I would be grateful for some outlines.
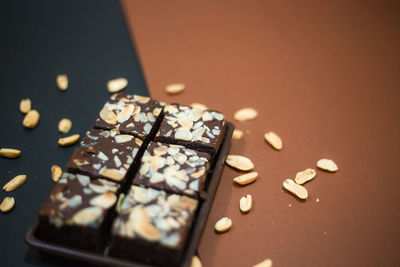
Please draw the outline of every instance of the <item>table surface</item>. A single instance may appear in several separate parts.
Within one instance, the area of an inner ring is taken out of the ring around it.
[[[250,266],[270,257],[276,266],[400,266],[400,181],[398,172],[400,143],[400,74],[400,1],[394,1],[219,1],[140,1],[123,0],[122,4],[131,32],[134,36],[149,90],[153,97],[169,102],[190,103],[199,102],[224,113],[229,121],[233,121],[233,112],[244,107],[253,107],[259,111],[258,119],[246,122],[235,122],[237,128],[245,131],[244,139],[233,141],[231,153],[244,155],[252,159],[260,176],[254,184],[244,187],[235,187],[231,180],[239,173],[226,166],[199,248],[200,256],[205,266]],[[304,203],[282,190],[282,181],[307,168],[315,168],[319,158],[331,158],[339,165],[339,171],[334,174],[318,171],[315,179],[305,185],[310,196]],[[282,137],[284,144],[282,152],[274,151],[263,139],[263,133],[272,130]],[[213,232],[215,221],[224,216],[232,217],[233,227],[229,232],[219,235]],[[255,201],[253,211],[243,216],[238,207],[239,198],[250,193]],[[164,92],[165,84],[183,82],[188,86],[184,93],[176,96],[167,96]]]

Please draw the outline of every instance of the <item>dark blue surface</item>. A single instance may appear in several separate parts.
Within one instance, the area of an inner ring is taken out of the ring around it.
[[[12,213],[0,215],[0,266],[79,266],[74,262],[69,262],[59,258],[41,254],[24,244],[24,236],[36,216],[38,210],[53,185],[50,176],[50,168],[54,163],[64,167],[75,147],[64,148],[57,146],[57,139],[64,136],[57,131],[58,121],[65,116],[73,121],[71,133],[83,134],[90,128],[103,104],[110,95],[106,88],[106,82],[112,78],[121,77],[127,78],[129,83],[124,92],[148,95],[143,75],[118,2],[114,1],[57,1],[48,1],[2,1],[0,9],[0,146],[22,149],[22,156],[15,160],[0,158],[0,181],[1,187],[10,179],[19,174],[27,174],[27,182],[15,191],[7,193],[1,189],[0,200],[7,196],[13,196],[17,202]],[[32,107],[40,112],[40,123],[35,129],[27,130],[22,127],[23,115],[19,113],[19,101],[23,98],[31,98]],[[69,89],[64,92],[58,91],[55,81],[57,74],[66,73],[69,78]]]

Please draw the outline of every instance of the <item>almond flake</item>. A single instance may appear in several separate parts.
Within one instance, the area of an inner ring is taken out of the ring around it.
[[[203,267],[203,266],[199,258],[195,255],[192,257],[192,259],[190,267]]]
[[[95,206],[93,207],[89,207],[81,210],[74,215],[72,219],[75,224],[80,225],[87,225],[93,222],[94,222],[102,215],[103,211],[101,207]]]
[[[295,195],[301,199],[307,199],[308,195],[308,192],[305,187],[302,186],[297,184],[292,180],[290,179],[286,179],[283,183],[283,187],[287,190]]]
[[[125,177],[125,173],[124,173],[117,169],[106,169],[100,174],[104,177],[109,178],[115,181],[120,181]]]
[[[5,197],[0,205],[0,208],[1,212],[6,213],[12,210],[15,204],[15,199],[12,197]]]
[[[33,109],[34,110],[30,110],[26,115],[23,120],[23,126],[27,128],[34,128],[38,124],[40,117],[40,115],[38,111]]]
[[[303,184],[307,182],[308,181],[312,180],[316,175],[316,171],[313,169],[309,168],[305,170],[297,173],[295,179],[294,179],[297,184]]]
[[[215,230],[220,233],[228,231],[231,227],[232,225],[232,221],[231,219],[227,217],[224,217],[222,218],[216,222],[215,226]]]
[[[166,86],[166,89],[165,89],[168,94],[177,94],[183,92],[185,89],[185,84],[181,83],[177,83],[175,84],[171,84]]]
[[[236,177],[232,180],[238,184],[242,185],[246,185],[249,184],[253,182],[257,179],[258,175],[258,173],[256,172],[249,172],[251,173],[247,173]]]
[[[116,142],[118,143],[122,143],[131,141],[134,137],[130,135],[123,135],[119,134],[121,135],[117,135],[114,137]]]
[[[133,96],[136,101],[140,103],[145,104],[149,102],[150,101],[150,97],[141,96],[137,95],[135,95]]]
[[[320,159],[317,163],[317,167],[323,170],[331,172],[337,172],[338,170],[338,168],[335,162],[329,159]]]
[[[57,85],[60,90],[65,91],[68,87],[68,78],[66,74],[62,74],[57,76],[56,81]]]
[[[71,120],[67,119],[68,118],[64,118],[59,121],[58,128],[59,132],[64,133],[68,133],[70,130],[72,126],[72,124]]]
[[[60,167],[57,165],[52,165],[51,170],[52,176],[52,180],[57,183],[60,178],[63,172],[62,171],[61,167]]]
[[[251,108],[245,108],[238,110],[234,115],[234,119],[240,121],[245,121],[254,119],[257,117],[258,113],[255,109]]]
[[[112,110],[106,109],[102,109],[99,114],[100,118],[106,122],[113,125],[117,123],[117,118],[115,114]]]
[[[129,104],[118,114],[116,118],[119,123],[122,123],[128,120],[133,113],[135,109],[135,106],[130,104]]]
[[[192,103],[190,106],[197,109],[206,110],[208,109],[208,107],[202,104],[198,103]]]
[[[127,79],[123,78],[115,78],[117,79],[109,80],[107,84],[108,92],[113,93],[119,92],[120,91],[124,89],[128,84],[128,83]]]
[[[7,158],[16,158],[20,156],[21,152],[20,150],[8,148],[1,148],[0,151],[0,155]]]
[[[103,208],[106,209],[110,208],[117,200],[117,198],[114,193],[109,192],[107,192],[103,194],[95,197],[90,200],[90,204],[94,206],[98,206]]]
[[[24,114],[28,113],[31,109],[31,101],[28,97],[27,99],[22,99],[20,102],[20,107],[19,105],[20,112]]]
[[[75,134],[67,137],[61,138],[59,138],[58,143],[61,146],[69,146],[74,144],[79,140],[80,136],[79,134]]]
[[[178,129],[177,130],[175,134],[175,138],[181,140],[187,141],[191,141],[192,137],[192,134],[188,128],[184,128],[182,127]]]
[[[161,234],[157,228],[148,222],[147,222],[143,220],[140,220],[135,222],[135,230],[138,235],[144,238],[149,241],[156,241],[160,240],[161,236]]]
[[[242,197],[240,200],[240,210],[243,212],[249,212],[251,210],[252,206],[252,196],[249,194],[247,194],[246,197]]]
[[[226,159],[226,163],[230,166],[237,169],[244,171],[249,171],[253,169],[254,167],[254,165],[251,160],[243,156],[239,155],[228,155]]]
[[[6,184],[4,185],[3,190],[6,190],[4,191],[8,192],[12,191],[16,189],[20,186],[25,183],[27,176],[25,175],[17,175]]]
[[[238,140],[242,138],[244,133],[243,132],[243,131],[237,129],[236,128],[233,132],[232,138]]]
[[[277,150],[281,150],[283,148],[283,144],[281,138],[275,133],[271,131],[272,132],[269,132],[265,133],[264,138],[271,146]]]
[[[271,259],[267,259],[255,265],[252,266],[254,267],[272,267],[273,265],[272,261]]]

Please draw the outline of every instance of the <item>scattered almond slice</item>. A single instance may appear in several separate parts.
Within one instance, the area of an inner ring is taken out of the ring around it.
[[[251,173],[247,173],[236,177],[232,180],[238,184],[242,185],[246,185],[249,184],[253,182],[257,179],[258,175],[258,173],[256,172],[249,172]]]
[[[68,78],[66,74],[61,74],[57,76],[56,81],[58,88],[63,91],[67,90],[68,86]]]
[[[305,170],[297,173],[295,179],[294,179],[297,184],[303,184],[307,182],[308,181],[313,180],[316,175],[316,171],[313,169],[309,168]]]
[[[72,126],[72,121],[66,118],[64,118],[59,121],[58,128],[59,132],[64,133],[68,133],[70,130]]]
[[[113,125],[117,123],[117,117],[115,113],[111,110],[107,109],[102,109],[99,114],[100,118],[106,122]]]
[[[0,205],[0,208],[1,212],[6,213],[12,210],[15,204],[15,199],[12,197],[5,197]]]
[[[280,137],[275,133],[271,131],[266,133],[265,132],[264,138],[271,146],[277,150],[282,150],[283,146],[283,143]]]
[[[233,132],[232,138],[238,140],[242,138],[244,133],[242,133],[244,132],[238,129],[235,129]]]
[[[323,170],[331,172],[337,172],[338,170],[338,168],[335,162],[329,159],[320,159],[317,163],[317,167]]]
[[[192,103],[190,106],[194,108],[200,109],[203,110],[207,110],[208,108],[208,107],[200,103]]]
[[[58,143],[61,146],[69,146],[74,144],[79,141],[80,136],[79,134],[75,134],[67,137],[61,138],[59,138]]]
[[[27,128],[34,128],[38,124],[40,117],[40,115],[38,111],[33,109],[34,110],[30,110],[25,116],[23,120],[23,126]]]
[[[120,91],[124,89],[128,84],[128,83],[127,79],[123,78],[115,78],[117,79],[109,80],[107,84],[108,92],[113,93],[119,92]]]
[[[231,219],[227,217],[224,217],[222,218],[216,222],[215,226],[215,230],[220,233],[228,231],[231,227],[232,225],[232,221]]]
[[[241,211],[246,213],[250,211],[252,207],[252,196],[249,194],[245,195],[247,196],[241,198],[239,204],[240,209]]]
[[[283,183],[283,187],[287,190],[295,195],[301,199],[307,199],[308,195],[308,192],[305,187],[302,186],[297,184],[292,180],[290,179],[286,179]]]
[[[16,189],[20,186],[25,183],[27,176],[25,175],[18,175],[16,176],[3,186],[3,191],[4,189],[7,193],[8,192],[12,191]]]
[[[194,255],[192,258],[191,264],[190,267],[201,267],[203,266],[199,258],[197,257],[199,256]]]
[[[230,166],[237,169],[244,171],[249,171],[253,169],[254,167],[254,165],[251,160],[243,156],[239,155],[228,155],[226,159],[226,163]]]
[[[16,158],[20,156],[21,152],[20,150],[8,148],[1,148],[0,151],[0,155],[7,158]]]
[[[234,117],[235,120],[240,121],[245,121],[254,119],[258,116],[258,112],[253,108],[244,108],[235,112]]]
[[[255,265],[252,266],[254,267],[272,267],[273,265],[272,261],[271,259],[267,259]]]
[[[51,170],[52,176],[52,180],[57,183],[60,178],[63,172],[62,171],[61,167],[60,167],[57,165],[52,165]]]
[[[24,114],[28,113],[31,109],[31,101],[28,97],[27,99],[22,99],[20,102],[20,107],[19,105],[20,112]]]
[[[172,95],[180,93],[184,91],[186,86],[184,85],[186,84],[180,83],[177,83],[173,84],[167,85],[165,89],[168,94],[172,94]]]

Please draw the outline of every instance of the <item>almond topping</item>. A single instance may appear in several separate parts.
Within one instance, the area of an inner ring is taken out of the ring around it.
[[[21,152],[20,150],[8,148],[1,148],[0,151],[0,155],[7,158],[16,158],[20,156]]]
[[[243,131],[237,129],[236,128],[233,132],[232,138],[238,140],[242,138],[243,136]]]
[[[207,110],[208,108],[208,107],[200,103],[192,103],[190,106],[194,108],[196,108],[202,110]]]
[[[20,186],[25,183],[27,176],[25,175],[17,175],[6,184],[3,187],[3,191],[4,189],[7,193],[8,192],[12,191],[16,189]]]
[[[231,227],[232,225],[232,221],[231,219],[227,217],[224,217],[222,218],[216,222],[215,226],[215,230],[220,233],[228,231]]]
[[[240,121],[245,121],[254,119],[257,117],[258,113],[255,109],[251,108],[245,108],[238,110],[234,115],[234,119]]]
[[[0,208],[1,212],[6,213],[12,210],[15,204],[15,199],[12,197],[5,197],[0,205]]]
[[[283,183],[283,187],[287,190],[295,195],[301,199],[306,199],[308,196],[308,192],[305,187],[302,186],[297,184],[292,180],[290,179],[286,179]]]
[[[309,168],[305,170],[297,173],[295,178],[295,182],[298,184],[303,184],[307,182],[308,181],[312,180],[316,175],[316,171],[313,169]]]
[[[23,126],[27,128],[35,128],[39,121],[40,115],[38,111],[33,109],[34,110],[30,110],[26,115],[23,120]]]
[[[254,267],[272,267],[272,261],[271,259],[267,259],[255,265],[252,266]]]
[[[247,173],[236,177],[232,180],[238,184],[242,185],[246,185],[249,184],[253,182],[257,179],[258,175],[258,173],[256,172],[249,172],[251,173]]]
[[[20,102],[20,107],[19,105],[20,112],[24,114],[28,113],[31,109],[31,101],[28,97],[27,99],[22,99]]]
[[[283,148],[283,144],[281,138],[275,133],[271,131],[272,132],[269,132],[265,133],[264,138],[271,146],[277,150],[281,150]]]
[[[144,238],[149,241],[156,241],[160,240],[161,236],[161,234],[157,228],[148,222],[141,220],[135,222],[135,230],[138,235]]]
[[[192,258],[191,264],[190,267],[203,267],[203,266],[199,258],[197,257],[199,256],[194,255]]]
[[[338,170],[338,168],[335,162],[329,159],[320,159],[317,163],[317,167],[323,170],[331,172],[337,172]]]
[[[241,198],[240,200],[239,207],[240,205],[240,210],[243,212],[249,212],[251,210],[252,206],[252,196],[249,194],[245,195],[247,196]]]
[[[117,118],[115,114],[112,110],[106,109],[102,109],[99,114],[100,118],[109,124],[111,124],[113,125],[117,123]]]
[[[57,183],[60,178],[63,172],[62,171],[61,167],[60,167],[57,165],[52,165],[51,170],[52,176],[52,180]]]
[[[71,120],[67,119],[68,118],[64,118],[59,121],[58,128],[59,132],[64,133],[68,133],[70,130],[72,126],[72,124]]]
[[[65,91],[68,87],[68,78],[66,74],[62,74],[57,76],[56,81],[57,85],[60,90]]]
[[[75,134],[67,137],[61,138],[59,138],[58,143],[61,146],[69,146],[74,144],[79,140],[80,136],[79,134]]]
[[[90,204],[94,206],[98,206],[103,208],[106,209],[110,208],[117,200],[117,199],[116,195],[110,192],[107,192],[103,194],[95,197],[90,200]]]
[[[243,156],[239,155],[228,155],[226,159],[226,163],[230,166],[237,169],[244,171],[249,171],[253,169],[254,167],[254,165],[251,160]]]
[[[123,78],[115,78],[117,79],[109,80],[107,84],[108,92],[113,93],[119,92],[120,91],[124,89],[128,84],[128,83],[127,79]]]
[[[100,174],[104,177],[109,178],[115,181],[120,181],[125,177],[125,173],[124,173],[117,169],[106,169]]]
[[[130,104],[129,104],[118,114],[116,118],[119,123],[122,123],[128,120],[133,113],[135,109],[135,106]]]
[[[185,89],[185,84],[181,83],[177,83],[175,84],[171,84],[166,86],[166,89],[165,89],[168,94],[177,94],[183,92]]]

